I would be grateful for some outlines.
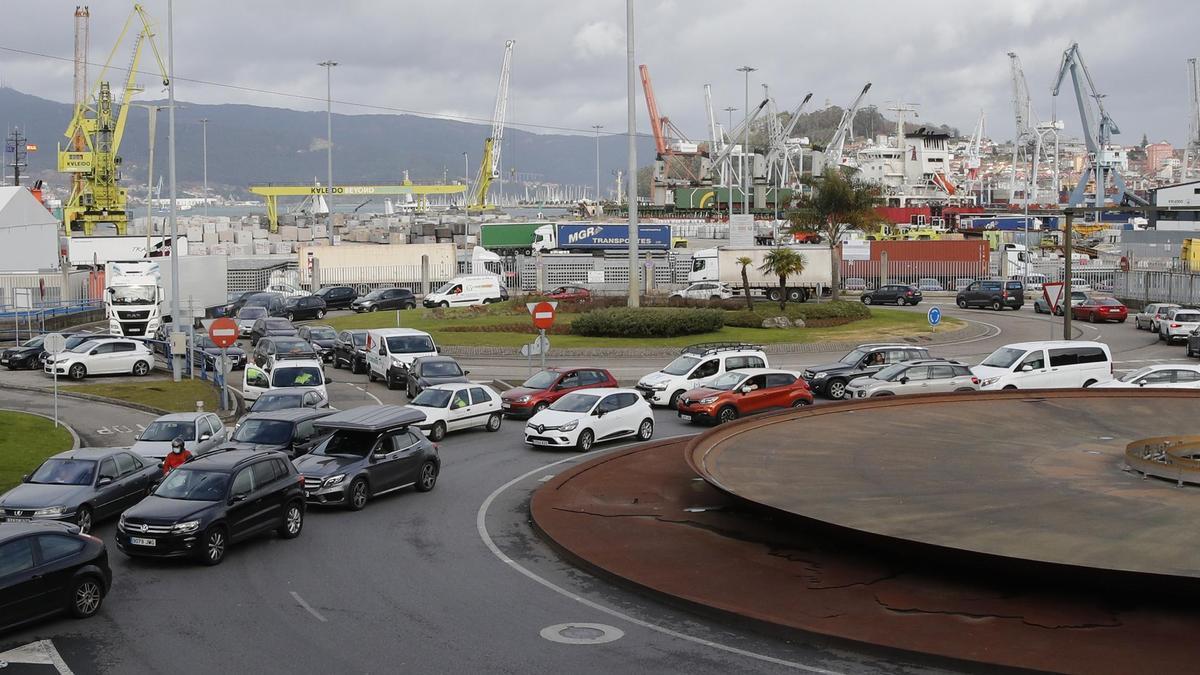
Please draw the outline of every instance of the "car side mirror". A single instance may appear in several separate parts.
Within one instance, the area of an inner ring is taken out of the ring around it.
[[[1021,365],[1020,371],[1023,372],[1029,372],[1033,370],[1033,366],[1030,364],[1026,364],[1022,366]]]
[[[1143,387],[1147,385],[1147,381],[1143,380],[1142,380],[1138,382],[1139,387]]]
[[[908,377],[902,377],[899,381],[900,384],[906,384],[910,381]]]
[[[198,440],[201,442],[205,441],[211,438],[211,433],[205,433],[201,434]]]
[[[442,351],[441,347],[439,346],[435,346],[435,349],[437,353],[441,353]]]
[[[101,476],[98,481],[97,485],[101,487],[111,484],[113,482],[113,478],[109,476]]]
[[[607,412],[601,409],[596,409],[592,414],[598,418],[603,417],[606,413]]]
[[[464,376],[470,374],[470,371],[468,370],[464,370],[463,372]]]
[[[26,474],[21,477],[21,482],[24,483],[28,483],[30,479],[30,474]]]

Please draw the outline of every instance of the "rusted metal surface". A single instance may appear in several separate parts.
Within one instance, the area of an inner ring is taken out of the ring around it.
[[[1175,481],[1177,485],[1191,484],[1200,486],[1200,436],[1166,436],[1138,440],[1127,445],[1125,453],[1127,468],[1145,475]]]

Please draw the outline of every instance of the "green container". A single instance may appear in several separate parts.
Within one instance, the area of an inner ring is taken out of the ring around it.
[[[496,252],[520,251],[529,249],[534,239],[534,233],[539,226],[553,223],[542,222],[522,223],[488,223],[480,226],[480,245],[485,249]]]

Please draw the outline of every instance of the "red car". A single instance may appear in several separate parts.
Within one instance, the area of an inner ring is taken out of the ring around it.
[[[576,302],[589,300],[591,296],[590,291],[586,288],[576,285],[559,286],[545,295],[548,299],[565,302]]]
[[[684,421],[722,423],[733,421],[742,416],[762,412],[812,405],[813,395],[807,383],[798,373],[782,370],[755,368],[728,372],[707,386],[690,390],[680,396],[677,405],[678,414]]]
[[[574,390],[585,388],[618,388],[617,380],[604,368],[581,368],[553,367],[535,374],[518,387],[503,392],[501,396],[503,413],[508,416],[526,418],[543,410],[562,396]]]
[[[1114,298],[1100,297],[1102,298],[1089,298],[1071,308],[1073,318],[1077,320],[1087,320],[1093,323],[1100,321],[1116,321],[1123,324],[1126,320],[1128,313],[1127,307]]]

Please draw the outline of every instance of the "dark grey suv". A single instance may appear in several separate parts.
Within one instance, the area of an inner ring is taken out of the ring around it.
[[[803,371],[802,376],[809,385],[814,394],[820,394],[831,399],[841,399],[845,396],[847,384],[855,379],[872,375],[888,365],[916,359],[931,359],[928,349],[905,344],[864,344],[849,352],[836,362],[809,367]]]
[[[989,307],[998,312],[1008,306],[1019,311],[1024,302],[1024,286],[1021,281],[1013,280],[981,280],[971,284],[957,294],[956,303],[960,308],[977,307]]]

